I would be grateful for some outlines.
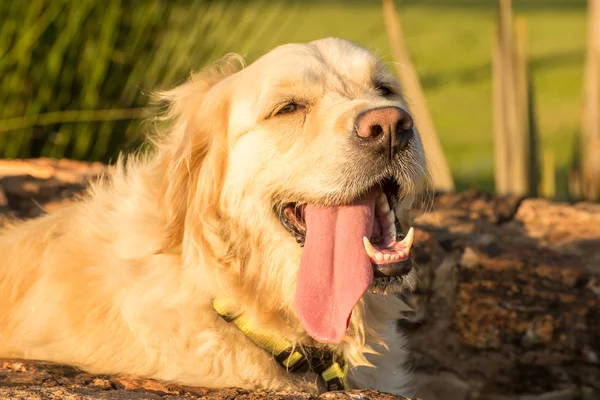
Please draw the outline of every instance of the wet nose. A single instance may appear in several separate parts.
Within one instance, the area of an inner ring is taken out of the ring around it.
[[[386,153],[391,157],[407,146],[409,141],[413,135],[413,119],[407,112],[398,107],[390,106],[367,110],[359,114],[356,119],[356,134],[362,142],[375,150]]]

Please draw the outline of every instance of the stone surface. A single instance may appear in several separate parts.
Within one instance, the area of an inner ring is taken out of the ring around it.
[[[418,206],[414,213],[416,233],[413,257],[419,264],[420,282],[415,293],[406,299],[414,308],[398,325],[408,334],[420,397],[427,400],[508,399],[533,400],[600,399],[600,205],[584,203],[571,205],[543,200],[500,197],[471,191],[463,193],[439,195],[429,206]],[[153,381],[89,375],[69,367],[18,361],[0,362],[0,399],[313,399],[396,399],[400,397],[367,391],[329,393],[316,397],[301,393],[258,393],[235,389],[217,390],[186,388]],[[29,218],[63,206],[93,178],[103,174],[103,165],[51,160],[2,161],[0,165],[0,213],[8,217]]]
[[[112,376],[94,376],[71,367],[41,362],[33,362],[17,360],[0,360],[0,399],[25,399],[29,400],[48,399],[60,399],[83,400],[93,399],[128,400],[146,399],[155,400],[176,400],[193,399],[216,400],[256,400],[260,399],[283,400],[315,400],[320,399],[341,400],[345,399],[376,400],[402,400],[406,398],[373,391],[352,390],[341,392],[324,393],[319,396],[301,393],[256,392],[238,389],[211,389],[186,387],[144,379],[134,379]]]
[[[421,268],[422,281],[414,299],[415,315],[399,324],[409,332],[415,365],[424,391],[418,394],[425,399],[600,399],[600,295],[598,253],[600,246],[600,204],[568,205],[541,200],[491,196],[475,192],[438,196],[429,211],[415,211],[416,240],[415,257]]]
[[[41,158],[32,160],[0,160],[0,212],[4,218],[9,217],[29,218],[39,216],[45,212],[54,210],[68,203],[73,197],[84,189],[91,179],[100,177],[105,170],[105,166],[99,163],[86,163],[69,160],[54,160]]]

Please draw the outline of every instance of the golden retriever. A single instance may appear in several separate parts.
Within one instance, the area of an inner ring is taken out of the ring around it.
[[[45,360],[73,365],[93,373],[130,375],[206,387],[235,387],[251,389],[324,391],[321,378],[310,369],[300,373],[287,371],[236,327],[219,316],[211,301],[221,296],[232,302],[259,327],[291,342],[296,349],[312,348],[341,354],[349,366],[348,379],[351,388],[371,388],[403,395],[412,395],[403,338],[394,328],[403,303],[396,297],[380,294],[404,289],[413,278],[408,210],[415,195],[421,191],[426,174],[423,147],[401,95],[398,82],[370,51],[343,39],[329,38],[303,44],[283,44],[244,68],[238,56],[228,56],[172,90],[159,94],[169,109],[152,141],[154,150],[119,161],[75,203],[37,219],[15,223],[0,233],[0,357]]]

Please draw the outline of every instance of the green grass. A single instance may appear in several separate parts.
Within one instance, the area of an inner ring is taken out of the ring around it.
[[[103,14],[113,6],[112,17],[98,24],[93,33],[103,40],[95,40],[90,52],[41,61],[39,57],[22,57],[14,67],[16,71],[34,71],[41,76],[59,79],[63,68],[87,68],[94,73],[81,83],[87,95],[70,102],[66,93],[61,96],[60,108],[108,106],[120,107],[145,104],[139,90],[147,91],[181,80],[188,70],[197,68],[227,52],[241,53],[251,61],[277,44],[289,42],[303,42],[327,36],[344,37],[374,49],[384,60],[391,61],[379,1],[311,1],[213,2],[209,12],[203,12],[200,6],[190,7],[191,2],[143,0],[141,4],[154,4],[155,10],[150,24],[141,24],[139,20],[147,17],[149,11],[129,7],[128,12],[141,14],[131,18],[132,29],[121,29],[129,35],[127,45],[119,44],[122,38],[110,36],[110,29],[128,14],[119,12],[117,1],[104,1]],[[493,147],[491,101],[491,56],[495,30],[495,0],[407,0],[396,2],[401,18],[408,48],[422,80],[431,111],[459,188],[478,187],[493,190]],[[586,2],[582,0],[515,0],[516,14],[528,18],[529,42],[541,146],[554,151],[560,176],[559,191],[565,192],[565,172],[571,160],[574,138],[579,128],[586,15]],[[114,156],[114,151],[105,150],[97,137],[105,138],[108,129],[105,124],[103,134],[67,141],[67,146],[59,154],[101,159]],[[12,99],[12,110],[20,112],[53,109],[45,104]],[[93,40],[80,34],[93,28],[78,24],[69,17],[64,20],[72,32],[66,40]],[[112,123],[115,134],[130,138],[139,134],[139,130],[119,123]],[[22,29],[23,20],[13,27],[0,26],[0,55],[3,47],[2,32],[7,29]],[[98,58],[110,58],[110,69],[97,66]],[[161,22],[166,7],[171,9],[172,22]],[[72,124],[62,126],[65,135],[75,135]],[[11,0],[0,0],[0,13],[11,4]],[[153,25],[160,26],[161,36],[153,37]],[[56,54],[62,54],[60,44],[50,46]],[[68,65],[73,59],[86,62],[81,66]],[[0,79],[0,97],[4,86],[12,83]],[[57,139],[62,131],[45,132]],[[9,111],[0,111],[0,118],[6,118]],[[117,74],[128,76],[123,84]],[[57,90],[51,89],[50,96],[55,96]],[[76,129],[87,129],[85,123]]]

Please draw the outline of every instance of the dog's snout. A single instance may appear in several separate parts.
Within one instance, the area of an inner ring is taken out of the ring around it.
[[[413,134],[413,119],[407,112],[398,107],[390,106],[367,110],[358,115],[356,119],[356,134],[360,140],[377,150],[384,152],[392,156],[407,146],[408,142]]]

